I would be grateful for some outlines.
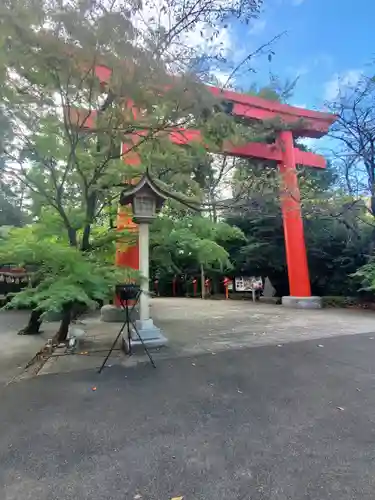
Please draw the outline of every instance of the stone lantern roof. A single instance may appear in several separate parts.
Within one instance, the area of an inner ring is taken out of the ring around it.
[[[154,180],[150,176],[147,170],[138,183],[123,190],[120,196],[120,205],[126,205],[131,204],[136,196],[152,196],[155,198],[156,206],[156,211],[160,211],[164,202],[169,196],[164,190],[157,186]]]

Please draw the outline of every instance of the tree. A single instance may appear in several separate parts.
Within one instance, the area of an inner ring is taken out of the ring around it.
[[[373,299],[375,288],[375,265],[374,260],[372,257],[367,263],[357,269],[355,273],[352,274],[352,277],[355,283],[360,287],[358,291],[366,293]]]
[[[234,264],[234,275],[250,275],[269,276],[279,295],[286,295],[288,290],[286,270],[286,262],[283,230],[281,213],[277,198],[273,199],[268,198],[262,199],[257,197],[227,212],[226,222],[240,228],[246,237],[246,244],[232,248],[231,259]]]
[[[151,229],[151,259],[155,274],[179,274],[184,273],[192,275],[200,274],[202,295],[204,299],[204,283],[206,273],[213,273],[217,268],[221,274],[233,268],[226,246],[244,239],[242,232],[237,228],[228,225],[222,222],[213,224],[208,218],[195,215],[178,220],[170,217],[162,217],[155,221]]]
[[[136,279],[136,272],[132,273],[128,270],[121,270],[104,262],[96,257],[95,252],[85,253],[67,243],[66,239],[50,235],[43,226],[37,224],[32,226],[12,230],[0,246],[0,260],[28,269],[32,276],[31,285],[15,295],[7,305],[8,308],[23,306],[29,307],[42,316],[48,312],[62,313],[62,320],[54,341],[57,343],[65,341],[72,316],[72,306],[77,305],[92,308],[96,306],[98,301],[103,301],[111,297],[115,284],[130,278]],[[38,329],[40,323],[39,316],[34,314],[31,319],[30,329]]]
[[[147,167],[159,181],[166,184],[175,194],[166,211],[185,195],[185,203],[193,198],[195,208],[202,202],[212,203],[213,170],[205,148],[199,143],[183,149],[170,143],[166,135],[173,126],[199,128],[202,132],[204,144],[214,151],[220,151],[224,140],[256,140],[265,128],[268,135],[273,126],[260,124],[245,127],[228,115],[219,101],[211,96],[202,86],[195,62],[203,60],[216,63],[225,62],[219,52],[215,52],[215,39],[232,17],[245,22],[258,14],[261,0],[234,0],[224,5],[220,0],[192,1],[166,0],[155,17],[148,15],[140,4],[117,0],[111,3],[72,1],[66,4],[58,1],[22,2],[17,0],[0,6],[0,70],[3,76],[1,86],[3,123],[12,131],[2,140],[2,156],[6,158],[5,171],[7,177],[26,187],[34,220],[43,221],[48,216],[55,229],[64,232],[71,247],[87,254],[97,249],[97,231],[105,239],[105,229],[114,230],[118,196],[124,182],[130,182]],[[185,42],[194,29],[203,38],[209,38],[212,45],[199,44],[205,50],[188,50]],[[204,247],[196,250],[203,267],[208,264],[211,252]],[[134,152],[142,159],[140,168],[123,163],[124,154],[135,161]],[[212,81],[209,70],[205,77]],[[267,43],[262,50],[267,51]]]
[[[70,245],[89,248],[92,222],[106,211],[119,192],[114,188],[134,175],[134,169],[123,163],[122,156],[136,149],[144,166],[152,165],[154,169],[158,158],[170,158],[167,175],[169,181],[186,191],[186,183],[194,190],[194,176],[188,166],[196,163],[197,155],[204,159],[206,152],[201,146],[183,151],[162,138],[162,133],[174,126],[191,126],[203,129],[205,142],[219,150],[223,139],[229,139],[242,128],[219,109],[214,115],[209,111],[216,102],[216,110],[221,106],[200,85],[196,77],[186,65],[171,74],[172,57],[181,41],[190,31],[200,26],[204,38],[206,27],[214,40],[221,24],[231,15],[245,21],[258,14],[259,1],[234,0],[226,6],[216,0],[205,2],[166,2],[161,11],[169,19],[167,30],[150,17],[148,30],[138,28],[143,6],[113,1],[110,8],[99,2],[95,4],[75,1],[65,4],[50,2],[19,2],[5,3],[0,12],[2,23],[2,69],[5,78],[1,88],[5,106],[3,114],[12,131],[12,137],[3,143],[3,152],[7,159],[7,175],[26,185],[32,197],[36,214],[38,206],[47,204],[59,214],[69,235]],[[182,164],[186,164],[186,175],[181,187],[177,174]],[[80,230],[82,234],[79,242],[76,235]],[[165,166],[160,176],[166,177]]]
[[[304,220],[306,245],[313,293],[320,295],[332,295],[351,294],[355,292],[355,287],[349,275],[365,262],[366,246],[368,235],[365,224],[360,221],[363,216],[363,205],[353,204],[353,199],[336,189],[336,169],[329,161],[325,170],[299,169],[299,182],[302,200],[302,209]],[[232,249],[231,258],[237,274],[269,276],[279,295],[289,294],[287,274],[283,225],[280,207],[277,171],[274,166],[242,161],[238,163],[234,181],[234,204],[229,203],[226,212],[226,221],[240,228],[247,238],[247,244]],[[270,178],[267,183],[264,178]]]
[[[14,202],[14,198],[7,196],[6,192],[2,191],[4,192],[0,192],[0,226],[20,226],[24,223],[25,215],[20,209]]]
[[[355,86],[343,86],[339,89],[337,97],[333,102],[327,103],[328,108],[337,115],[337,121],[332,127],[330,135],[335,141],[336,148],[333,155],[333,159],[341,176],[342,187],[357,201],[368,198],[369,202],[366,206],[372,218],[372,225],[374,225],[375,209],[375,113],[374,109],[375,97],[375,78],[364,75]]]
[[[7,168],[6,165],[6,159],[2,154],[3,148],[0,151],[0,226],[6,225],[7,226],[22,226],[28,219],[26,211],[24,206],[25,190],[24,186],[11,177],[7,176],[5,172]],[[0,135],[3,131],[3,141],[6,136],[6,132],[1,130],[1,122],[0,124]]]
[[[359,231],[354,231],[350,223],[346,224],[343,217],[323,217],[319,212],[314,216],[306,213],[304,222],[305,228],[305,236],[312,289],[313,293],[317,295],[356,295],[356,287],[350,275],[366,262],[367,258],[366,246],[369,235],[366,226],[362,226]],[[255,275],[268,276],[275,287],[279,296],[289,295],[283,230],[281,214],[277,203],[264,203],[261,211],[249,211],[229,217],[226,222],[237,225],[244,233],[247,240],[247,244],[233,249],[230,256],[235,268],[236,275]],[[348,211],[347,216],[353,215]]]
[[[210,111],[216,101],[201,86],[185,56],[183,65],[178,65],[184,40],[190,31],[200,26],[203,39],[210,30],[212,41],[216,38],[219,28],[231,15],[245,22],[258,13],[259,1],[234,0],[225,6],[217,0],[206,2],[164,2],[161,12],[169,23],[167,28],[154,19],[149,19],[147,31],[141,27],[142,5],[129,2],[117,1],[110,3],[73,1],[68,3],[41,1],[37,3],[15,1],[3,3],[0,8],[0,61],[2,106],[1,111],[1,127],[8,132],[2,136],[1,152],[6,178],[27,188],[26,196],[32,200],[31,211],[36,220],[42,220],[48,207],[59,219],[71,247],[88,253],[94,246],[93,228],[96,223],[103,226],[106,218],[111,230],[120,185],[134,177],[135,169],[124,163],[122,157],[135,151],[141,156],[143,168],[152,166],[156,174],[178,190],[198,194],[192,166],[207,155],[202,145],[181,150],[162,137],[173,126],[199,127],[203,129],[206,141],[219,149],[223,138],[230,138],[240,127],[217,106],[215,115]],[[158,172],[158,158],[168,159],[169,172]],[[186,165],[186,176],[177,176],[182,163]]]
[[[260,97],[271,101],[275,101],[283,103],[288,103],[293,95],[296,86],[298,82],[299,77],[292,80],[281,81],[276,75],[272,74],[271,73],[269,82],[267,86],[260,87],[254,83],[247,92],[248,94]]]

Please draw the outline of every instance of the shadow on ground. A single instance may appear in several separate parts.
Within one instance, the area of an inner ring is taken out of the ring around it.
[[[18,331],[27,325],[30,314],[29,311],[0,310],[0,386],[7,383],[16,377],[22,374],[26,365],[45,344],[47,340],[53,336],[57,329],[58,324],[54,323],[43,323],[41,335],[29,335],[23,336],[17,335]]]
[[[312,341],[290,343],[282,347],[268,346],[160,361],[156,370],[146,363],[132,368],[110,367],[100,376],[89,370],[32,379],[10,385],[2,391],[0,413],[3,431],[0,436],[0,498],[6,500],[53,500],[125,500],[167,500],[181,495],[186,500],[278,500],[373,499],[375,484],[375,340],[367,334],[323,339],[322,344]]]

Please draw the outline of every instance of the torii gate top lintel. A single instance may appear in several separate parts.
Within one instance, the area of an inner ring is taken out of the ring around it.
[[[267,100],[263,98],[220,88],[212,85],[205,85],[206,89],[222,101],[226,101],[232,104],[231,114],[234,116],[258,120],[265,120],[274,119],[278,117],[287,125],[296,125],[293,129],[293,136],[298,137],[320,138],[328,132],[330,126],[336,121],[337,117],[332,114],[324,112],[309,110],[305,108],[293,106],[274,101]],[[112,70],[104,65],[99,65],[95,67],[96,75],[103,84],[107,84],[110,81]]]
[[[265,120],[279,117],[285,124],[290,125],[294,124],[298,126],[292,131],[294,136],[317,138],[324,136],[328,131],[330,126],[337,120],[336,116],[332,114],[323,112],[310,110],[303,108],[280,103],[281,102],[267,100],[261,97],[249,95],[228,90],[224,90],[217,87],[207,86],[208,90],[214,95],[224,101],[232,103],[232,115],[257,120]]]

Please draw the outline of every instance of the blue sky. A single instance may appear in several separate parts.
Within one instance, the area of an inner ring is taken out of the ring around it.
[[[361,73],[375,56],[375,34],[373,26],[375,17],[375,2],[368,0],[264,0],[264,8],[260,17],[251,27],[232,25],[231,34],[231,50],[236,59],[261,45],[282,31],[288,31],[273,47],[275,54],[270,63],[265,55],[254,62],[256,73],[248,73],[240,75],[236,82],[236,86],[240,86],[245,90],[251,83],[266,84],[270,70],[282,79],[300,77],[292,100],[294,104],[315,109],[321,109],[325,100],[333,98],[337,90],[338,80],[355,83]]]

